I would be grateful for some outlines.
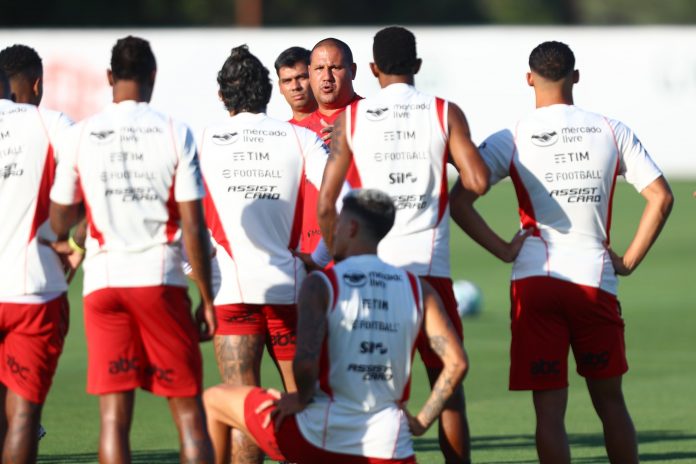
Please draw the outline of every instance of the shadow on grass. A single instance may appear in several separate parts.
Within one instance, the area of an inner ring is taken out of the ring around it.
[[[143,451],[132,451],[132,464],[175,464],[179,463],[179,453],[175,450],[147,450]],[[61,454],[38,456],[38,464],[77,464],[98,463],[98,458],[97,453],[78,453],[74,454]]]
[[[496,436],[472,436],[472,451],[483,450],[503,449],[514,450],[524,450],[535,456],[535,435],[502,435]],[[606,463],[607,459],[604,448],[603,434],[569,434],[568,438],[572,452],[572,448],[598,448],[599,455],[595,457],[575,458],[572,461],[583,464]],[[683,441],[696,441],[696,434],[671,430],[639,431],[638,436],[639,445],[644,445],[650,443],[663,443]],[[641,462],[655,462],[667,460],[688,460],[692,463],[696,456],[696,452],[665,451],[664,453],[640,453]],[[439,451],[439,444],[437,438],[420,438],[414,440],[414,448],[416,453],[425,452]],[[490,464],[535,463],[536,459],[522,461],[518,459],[513,461],[480,461]]]

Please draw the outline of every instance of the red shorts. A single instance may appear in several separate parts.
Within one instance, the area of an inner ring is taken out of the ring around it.
[[[446,311],[460,340],[463,340],[463,326],[457,308],[458,305],[453,290],[452,280],[450,278],[429,276],[419,276],[434,288],[440,297],[443,303]],[[424,364],[427,368],[438,369],[442,369],[443,365],[439,357],[431,348],[423,325],[421,328],[417,341],[417,347],[422,360]]]
[[[287,461],[302,464],[328,463],[335,464],[412,464],[416,463],[415,456],[402,459],[383,459],[331,452],[317,447],[307,441],[300,432],[294,416],[286,418],[281,425],[280,429],[276,431],[272,420],[266,428],[261,427],[266,416],[272,412],[273,407],[268,408],[260,414],[255,413],[256,408],[263,402],[274,398],[263,389],[257,387],[250,391],[245,400],[244,407],[245,422],[249,432],[259,446],[272,460],[281,461]]]
[[[7,388],[25,399],[42,405],[50,388],[68,329],[69,317],[69,308],[66,296],[64,295],[42,304],[21,304],[0,302],[0,380]]]
[[[170,286],[153,286],[155,287],[105,288],[91,293],[84,298],[84,314],[87,340],[88,358],[87,392],[93,394],[103,394],[126,391],[139,387],[161,396],[172,397],[189,397],[201,394],[202,374],[202,362],[197,327],[192,318],[190,302],[186,288]]]
[[[240,303],[216,306],[216,315],[218,322],[216,335],[265,335],[268,349],[275,360],[293,360],[296,348],[297,309],[295,304],[285,305],[269,305]]]
[[[585,286],[549,277],[531,277],[511,282],[511,323],[512,339],[510,352],[511,360],[509,389],[514,390],[539,390],[567,388],[568,354],[570,346],[573,350],[579,375],[589,378],[607,378],[622,375],[628,370],[625,352],[624,323],[621,317],[619,303],[615,296],[598,288]]]

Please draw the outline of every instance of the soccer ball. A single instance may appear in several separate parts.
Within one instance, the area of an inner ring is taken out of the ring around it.
[[[464,280],[454,281],[453,286],[454,294],[458,304],[457,309],[460,317],[471,316],[477,315],[482,311],[483,303],[482,293],[478,286],[469,281]]]

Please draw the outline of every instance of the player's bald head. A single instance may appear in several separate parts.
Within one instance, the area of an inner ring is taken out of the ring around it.
[[[310,57],[310,60],[315,51],[320,48],[334,48],[338,49],[341,53],[342,58],[344,66],[350,66],[353,62],[353,55],[351,50],[349,46],[344,42],[338,39],[330,37],[331,38],[326,38],[318,42],[312,49]]]
[[[547,80],[555,82],[559,81],[571,75],[574,70],[575,64],[575,58],[573,53],[569,46],[564,43],[556,41],[548,41],[540,44],[531,51],[529,58],[529,62],[530,70]]]

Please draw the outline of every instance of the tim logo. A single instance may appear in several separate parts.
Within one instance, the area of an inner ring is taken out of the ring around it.
[[[20,377],[21,379],[26,380],[27,378],[26,376],[29,371],[27,367],[23,366],[18,362],[16,360],[13,356],[7,356],[6,362],[7,366],[12,374]]]
[[[550,132],[541,132],[537,134],[532,134],[531,139],[532,143],[538,146],[543,147],[547,147],[555,144],[558,139],[558,135],[556,131]]]
[[[542,359],[540,359],[531,363],[531,373],[533,376],[548,375],[560,375],[560,362],[557,360],[553,361],[549,361]]]
[[[211,137],[214,143],[220,145],[227,145],[235,143],[239,139],[238,132],[229,132],[220,134],[215,134]]]
[[[364,273],[352,271],[353,272],[348,272],[343,275],[343,280],[345,284],[351,287],[363,287],[367,281],[367,277]]]
[[[371,121],[379,121],[385,119],[388,115],[389,107],[377,107],[379,108],[370,109],[366,110],[366,118]]]
[[[89,137],[92,141],[98,144],[105,144],[111,142],[112,139],[116,131],[110,130],[105,130],[103,131],[96,131],[90,132]]]

